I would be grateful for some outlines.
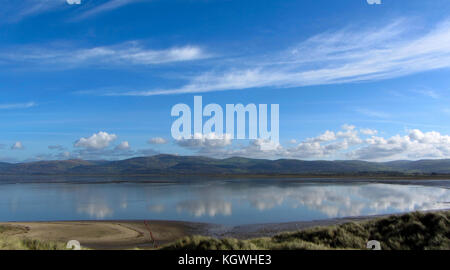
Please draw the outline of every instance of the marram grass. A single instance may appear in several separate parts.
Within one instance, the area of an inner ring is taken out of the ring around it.
[[[358,223],[353,222],[334,226],[319,227],[293,232],[282,233],[272,237],[250,239],[246,240],[229,239],[219,239],[201,236],[193,236],[184,238],[163,247],[161,249],[194,250],[257,250],[261,249],[274,250],[310,250],[333,249],[366,249],[368,240],[378,240],[381,244],[381,248],[385,250],[423,250],[450,249],[450,211],[445,212],[427,213],[416,212],[397,216],[391,216]]]

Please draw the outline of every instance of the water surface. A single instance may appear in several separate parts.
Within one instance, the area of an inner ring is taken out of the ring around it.
[[[394,213],[413,211],[450,208],[450,197],[449,182],[432,180],[416,181],[400,181],[377,183],[365,180],[355,180],[351,181],[339,179],[318,180],[260,179],[226,179],[222,180],[200,179],[181,180],[177,179],[136,179],[130,182],[100,179],[80,179],[72,180],[51,178],[45,183],[10,180],[2,180],[0,187],[0,221],[43,221],[66,220],[116,220],[120,219],[175,220],[216,223],[229,225],[317,220],[331,218]]]

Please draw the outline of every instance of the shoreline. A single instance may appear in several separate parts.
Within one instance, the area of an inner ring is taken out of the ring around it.
[[[81,177],[79,178],[87,177],[106,177],[119,178],[136,177],[161,178],[188,179],[195,177],[196,178],[209,178],[218,179],[223,178],[227,179],[242,178],[246,178],[251,179],[255,178],[270,179],[275,178],[290,179],[370,179],[403,180],[450,180],[450,174],[416,174],[412,175],[408,174],[397,174],[391,175],[387,174],[359,174],[335,174],[337,175],[329,174],[182,174],[184,175],[176,174],[101,174],[0,174],[0,178],[11,177],[71,177]]]
[[[316,227],[338,225],[351,222],[362,222],[385,217],[405,214],[407,212],[381,215],[347,217],[319,220],[261,224],[227,225],[181,221],[155,220],[111,220],[89,221],[49,221],[27,222],[0,222],[0,226],[12,226],[17,229],[15,233],[9,236],[62,243],[66,243],[70,240],[78,240],[82,246],[92,249],[151,249],[177,240],[187,236],[199,235],[217,238],[226,238],[247,239],[261,237],[270,237],[283,232],[296,231]],[[421,211],[419,212],[437,212],[448,211],[449,209]]]
[[[348,183],[352,182],[359,183],[401,184],[416,184],[428,186],[439,186],[445,188],[450,188],[450,178],[408,178],[402,177],[397,178],[375,177],[305,177],[268,177],[268,176],[259,178],[255,177],[241,177],[240,180],[255,181],[259,180],[264,181],[276,181],[282,183],[304,183],[311,182],[324,183],[328,182],[333,183]],[[239,180],[239,177],[217,177],[204,179],[201,177],[193,179],[189,176],[183,177],[179,177],[168,180],[154,179],[147,179],[143,180],[135,179],[107,179],[113,176],[101,176],[105,179],[90,180],[89,177],[81,176],[65,176],[70,179],[64,180],[59,180],[51,181],[42,179],[24,179],[18,180],[16,175],[15,179],[2,179],[0,174],[0,185],[23,184],[92,184],[96,185],[109,184],[125,184],[129,183],[134,184],[173,184],[197,182],[202,181],[235,180]],[[122,178],[122,176],[116,176],[113,178]],[[32,178],[37,178],[40,176],[32,176]],[[136,177],[145,177],[143,176],[133,176]],[[50,176],[44,176],[47,178]]]

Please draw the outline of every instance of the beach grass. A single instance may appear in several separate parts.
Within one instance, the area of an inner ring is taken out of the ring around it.
[[[62,243],[60,243],[49,241],[44,241],[22,237],[18,237],[17,235],[24,233],[28,230],[22,226],[8,225],[0,225],[0,250],[67,250],[66,246]]]
[[[194,236],[186,237],[160,248],[166,250],[289,250],[312,250],[335,249],[366,249],[368,240],[376,240],[380,242],[382,250],[450,250],[450,211],[443,212],[425,213],[417,212],[400,215],[395,215],[363,222],[354,222],[332,226],[317,227],[300,231],[283,233],[270,237],[241,240],[229,238],[222,239],[200,236]]]

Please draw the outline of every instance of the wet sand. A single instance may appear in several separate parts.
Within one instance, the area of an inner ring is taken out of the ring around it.
[[[191,235],[206,234],[213,225],[201,223],[197,223],[170,221],[148,221],[147,224],[143,221],[63,221],[59,222],[16,222],[0,223],[0,225],[8,225],[21,228],[14,235],[14,237],[23,237],[45,241],[65,243],[71,240],[76,240],[80,242],[82,246],[91,249],[113,249],[154,248],[186,236]]]

